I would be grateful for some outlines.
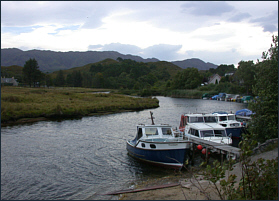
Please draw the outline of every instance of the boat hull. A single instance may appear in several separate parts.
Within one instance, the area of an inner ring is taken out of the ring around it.
[[[241,127],[237,128],[226,128],[227,135],[233,134],[231,136],[234,138],[240,138],[241,137],[242,129]]]
[[[138,147],[131,142],[132,141],[127,141],[127,150],[129,154],[133,157],[143,161],[146,162],[151,163],[155,165],[167,167],[169,168],[180,169],[182,168],[186,160],[190,150],[190,144],[189,142],[179,143],[161,143],[161,147],[164,146],[168,146],[171,148],[164,149],[160,149],[158,145],[158,149],[142,148]],[[149,146],[153,144],[152,143],[146,142],[143,143],[147,146],[145,147],[151,147]],[[178,144],[180,145],[176,148],[175,149],[175,145],[177,146]]]

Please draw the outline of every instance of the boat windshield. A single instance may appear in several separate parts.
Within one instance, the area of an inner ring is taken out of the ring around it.
[[[162,128],[162,131],[163,135],[172,135],[172,133],[171,128]]]
[[[229,116],[228,115],[228,120],[235,120],[235,116],[233,115]]]
[[[203,137],[213,137],[214,135],[213,130],[203,130],[201,131],[200,132],[200,136]]]
[[[219,121],[227,121],[227,116],[219,116]]]
[[[214,117],[208,116],[210,117],[204,117],[206,123],[211,123],[209,122],[213,123],[216,123],[217,122],[215,117]]]
[[[214,130],[214,133],[216,137],[227,137],[226,134],[225,130]]]
[[[189,123],[197,123],[204,122],[203,117],[190,117],[189,119]]]
[[[157,128],[145,128],[145,132],[146,136],[157,135],[158,135],[158,131]]]

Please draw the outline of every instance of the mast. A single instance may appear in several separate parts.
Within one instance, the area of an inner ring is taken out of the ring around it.
[[[155,125],[154,122],[153,112],[150,111],[151,118],[152,124],[153,125]]]

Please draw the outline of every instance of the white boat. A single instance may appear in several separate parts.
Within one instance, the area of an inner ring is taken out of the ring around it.
[[[232,144],[232,138],[228,136],[225,128],[217,123],[216,117],[212,114],[194,113],[190,113],[192,114],[184,114],[181,116],[181,120],[179,128],[179,130],[183,132],[186,139],[192,140],[190,139],[192,138],[198,138],[209,141],[222,144]]]
[[[166,124],[154,124],[152,113],[151,112],[152,125],[147,125],[141,124],[137,125],[137,133],[135,139],[127,141],[127,150],[130,155],[140,160],[157,165],[178,169],[182,168],[187,158],[190,151],[191,143],[189,140],[184,140],[182,133],[178,131],[174,132],[171,126]]]
[[[228,134],[229,135],[230,135],[234,138],[240,138],[241,136],[242,129],[243,127],[240,122],[236,120],[236,115],[234,114],[230,114],[226,112],[214,112],[213,115],[215,115],[218,123],[219,124],[224,127],[225,127]]]

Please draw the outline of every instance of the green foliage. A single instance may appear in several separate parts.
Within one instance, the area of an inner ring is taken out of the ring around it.
[[[35,59],[31,59],[31,57],[29,60],[25,62],[25,64],[23,68],[23,76],[24,82],[28,84],[31,88],[32,83],[34,86],[35,88],[36,82],[40,82],[42,79],[42,73],[39,69],[39,67],[37,61]]]
[[[11,78],[13,77],[20,83],[24,82],[23,81],[23,67],[18,66],[14,65],[12,66],[7,67],[1,66],[1,77]]]
[[[242,176],[241,177],[238,185],[236,185],[236,180],[237,176],[233,174],[229,174],[227,177],[225,176],[226,170],[233,170],[232,165],[231,161],[230,161],[222,166],[218,161],[213,161],[213,166],[207,165],[205,172],[205,178],[212,182],[221,200],[229,199],[228,200],[278,200],[278,158],[270,160],[266,160],[260,157],[257,161],[252,162],[251,158],[253,151],[252,151],[256,144],[256,141],[252,140],[250,135],[244,135],[243,140],[240,144],[241,150],[239,162],[240,163]],[[217,183],[220,182],[220,185]]]
[[[203,77],[199,74],[198,69],[194,68],[188,68],[176,74],[175,78],[174,79],[171,87],[174,89],[194,89],[200,86],[202,82]]]
[[[236,69],[233,64],[230,65],[223,64],[219,65],[216,69],[211,68],[210,70],[209,68],[209,72],[212,74],[219,74],[217,75],[223,76],[227,73],[233,73],[237,70]]]
[[[255,74],[255,78],[256,82],[253,87],[253,93],[258,97],[255,102],[249,104],[249,109],[256,113],[255,114],[252,119],[250,130],[254,134],[254,138],[261,142],[263,142],[268,139],[278,137],[278,36],[273,37],[273,43],[268,51],[269,52],[263,52],[263,61],[256,64]]]
[[[55,86],[60,86],[60,87],[65,85],[65,81],[64,74],[62,70],[60,70],[57,75],[55,81]]]
[[[238,69],[234,76],[238,83],[242,83],[243,81],[243,84],[246,89],[246,94],[252,94],[252,87],[255,83],[255,78],[254,80],[255,72],[255,66],[253,62],[254,61],[240,61],[238,64]]]

